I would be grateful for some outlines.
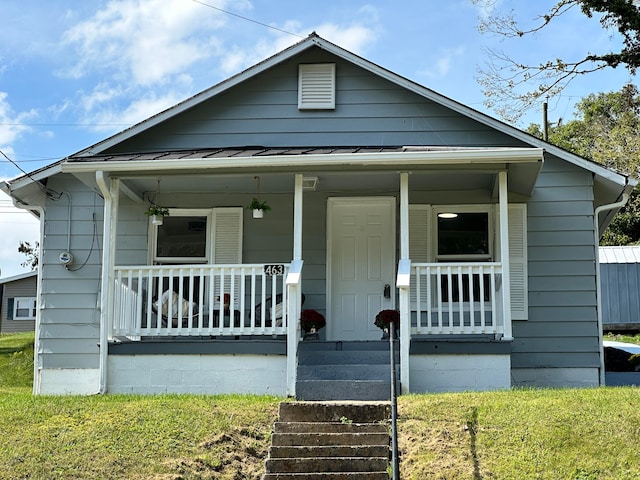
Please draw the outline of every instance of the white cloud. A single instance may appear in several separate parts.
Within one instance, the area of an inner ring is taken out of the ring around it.
[[[146,85],[169,82],[171,76],[183,71],[195,62],[209,55],[213,44],[212,33],[223,25],[227,18],[220,12],[195,3],[182,0],[111,0],[105,7],[90,18],[77,24],[66,32],[63,38],[65,44],[76,48],[78,60],[66,74],[77,78],[96,72],[107,72],[113,78],[125,79],[137,85]],[[219,6],[224,6],[224,2],[217,2]]]
[[[14,112],[8,101],[8,94],[5,92],[0,92],[0,149],[6,152],[14,142],[27,132],[30,131],[30,127],[24,123],[37,117],[37,111],[32,109],[28,111],[18,113]]]
[[[118,108],[120,104],[116,103],[112,104],[106,103],[98,109],[91,112],[91,116],[85,122],[89,124],[95,125],[94,130],[111,133],[122,130],[124,126],[135,124],[174,105],[184,99],[174,92],[166,92],[160,96],[150,92],[141,97],[134,100],[122,108]]]
[[[463,56],[465,52],[465,48],[462,46],[458,46],[458,47],[441,50],[440,56],[435,61],[431,62],[431,67],[420,72],[420,74],[430,78],[438,78],[445,77],[450,72],[455,60]]]
[[[225,49],[222,55],[222,70],[227,75],[236,73],[283,50],[306,37],[313,31],[327,40],[359,55],[377,40],[378,30],[376,23],[377,11],[372,7],[362,7],[363,17],[369,17],[371,26],[367,26],[367,20],[363,18],[362,23],[343,24],[339,23],[324,23],[306,28],[297,20],[290,20],[281,25],[276,27],[286,32],[290,32],[298,36],[281,33],[277,33],[273,36],[259,41],[250,49],[236,45]]]
[[[348,26],[344,26],[332,23],[325,23],[317,26],[314,30],[321,36],[329,41],[338,45],[354,53],[360,54],[376,40],[376,30],[363,24],[353,24]]]
[[[18,245],[21,240],[33,243],[39,240],[39,222],[30,213],[13,207],[10,199],[2,192],[0,192],[0,230],[6,234],[0,236],[0,277],[8,277],[29,271],[31,270],[20,265],[27,258],[18,253]]]
[[[168,107],[194,93],[193,87],[205,88],[260,61],[302,39],[273,30],[249,44],[243,35],[229,36],[225,25],[233,17],[194,1],[178,0],[109,0],[103,8],[66,31],[63,36],[63,46],[75,49],[71,67],[63,75],[84,80],[99,79],[92,91],[79,91],[73,104],[79,109],[84,123],[95,125],[102,131],[113,130],[112,126],[135,123]],[[347,18],[358,18],[344,23],[324,23],[312,28],[304,29],[298,21],[291,20],[275,27],[304,37],[314,30],[329,40],[355,52],[361,52],[376,39],[377,12],[375,8],[366,6],[349,14]],[[248,0],[206,0],[208,5],[236,12],[252,9]],[[59,107],[62,112],[68,108],[64,102]]]

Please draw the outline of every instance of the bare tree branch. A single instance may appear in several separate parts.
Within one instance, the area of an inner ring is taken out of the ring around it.
[[[539,64],[528,64],[517,60],[502,51],[487,49],[488,62],[486,68],[479,68],[477,81],[482,86],[485,97],[485,105],[493,109],[506,120],[515,121],[542,97],[549,97],[559,94],[576,78],[610,67],[624,66],[633,74],[640,65],[640,10],[632,0],[560,0],[546,13],[535,18],[533,27],[523,28],[516,19],[514,11],[504,14],[494,13],[495,0],[472,0],[474,4],[482,7],[491,13],[480,19],[479,30],[483,33],[489,33],[513,40],[539,33],[554,20],[560,17],[575,7],[580,7],[582,13],[588,18],[592,18],[594,14],[601,14],[600,23],[603,28],[614,30],[622,37],[623,45],[619,52],[589,53],[580,59],[551,59]]]

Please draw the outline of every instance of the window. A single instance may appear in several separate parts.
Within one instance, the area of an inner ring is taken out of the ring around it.
[[[164,217],[162,225],[153,225],[150,220],[149,248],[151,253],[150,257],[153,264],[161,265],[218,264],[240,264],[242,260],[242,229],[243,207],[226,207],[209,209],[171,209],[169,215]],[[194,297],[199,290],[200,278],[184,278],[183,292],[190,292],[189,282],[193,282]],[[166,277],[160,291],[170,290],[169,281]],[[174,278],[172,289],[177,292],[180,288],[178,280]],[[153,285],[155,291],[159,286]]]
[[[490,261],[492,257],[492,247],[490,241],[492,231],[489,208],[480,208],[473,211],[468,207],[457,207],[445,208],[441,207],[436,209],[436,230],[437,242],[436,261]]]
[[[426,204],[418,205],[409,205],[409,254],[412,261],[417,263],[442,262],[483,262],[500,261],[499,235],[493,233],[499,231],[500,222],[497,205],[478,205],[434,206]],[[509,264],[512,320],[527,320],[528,313],[527,204],[510,204],[508,208],[509,240]],[[462,301],[471,299],[469,279],[467,275],[462,281]],[[481,278],[472,278],[471,289],[475,301],[479,300]],[[457,276],[451,286],[451,295],[455,302],[460,300],[459,284]],[[441,298],[449,299],[449,285],[441,285]],[[488,291],[487,278],[483,278],[484,292]]]
[[[8,307],[9,319],[14,320],[34,320],[36,316],[36,297],[16,297],[8,299]]]
[[[185,264],[208,263],[215,264],[228,263],[232,264],[241,263],[242,243],[242,225],[243,207],[230,207],[228,208],[198,209],[172,209],[169,216],[165,217],[162,225],[151,225],[150,248],[153,263],[160,264]]]
[[[437,251],[436,256],[438,262],[448,261],[463,262],[491,261],[489,210],[481,211],[468,211],[469,208],[454,207],[444,210],[440,209],[436,210]],[[459,275],[452,275],[450,284],[448,278],[441,278],[441,300],[457,302],[461,300],[465,302],[473,300],[478,301],[483,291],[484,301],[490,301],[490,276],[485,274],[481,280],[479,275],[474,275],[470,283],[468,274],[463,274],[459,280]]]
[[[156,239],[154,253],[154,261],[158,263],[206,263],[208,258],[207,250],[210,225],[210,216],[208,212],[203,213],[184,211],[176,211],[164,218],[162,225],[155,226],[155,235]]]

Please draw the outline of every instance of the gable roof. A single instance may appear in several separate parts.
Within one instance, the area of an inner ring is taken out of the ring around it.
[[[519,129],[462,104],[367,60],[332,43],[314,33],[306,38],[282,51],[196,95],[127,129],[70,156],[75,158],[100,154],[111,147],[163,122],[271,68],[290,59],[308,49],[315,46],[364,69],[399,86],[485,125],[535,147],[543,148],[550,153],[620,185],[626,185],[628,181],[627,177],[604,166],[569,152],[535,137]]]
[[[257,76],[273,67],[288,61],[311,48],[319,48],[337,57],[353,64],[400,87],[451,110],[534,148],[541,149],[557,157],[592,173],[594,177],[594,193],[596,206],[620,200],[624,192],[629,193],[637,183],[636,180],[604,166],[571,153],[526,133],[519,129],[464,105],[369,61],[334,44],[313,33],[305,39],[247,69],[179,103],[174,106],[70,156],[37,172],[37,176],[23,177],[11,182],[11,188],[5,183],[0,183],[0,187],[5,191],[16,190],[31,183],[63,171],[73,172],[73,166],[83,162],[104,161],[109,149],[225,92],[242,83]],[[616,210],[610,210],[600,224],[605,226],[614,215]]]
[[[10,277],[0,278],[0,285],[10,283],[16,281],[22,280],[28,278],[37,276],[38,271],[31,271],[24,273],[15,275]]]

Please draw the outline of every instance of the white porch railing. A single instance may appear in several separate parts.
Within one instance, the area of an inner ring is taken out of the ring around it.
[[[287,335],[287,287],[285,281],[289,268],[289,264],[268,265],[264,264],[241,264],[237,265],[115,266],[113,316],[110,327],[110,339],[124,337],[135,340],[141,337],[193,336],[282,335]]]
[[[411,335],[430,334],[504,334],[504,315],[502,303],[502,263],[411,263],[410,298]]]

